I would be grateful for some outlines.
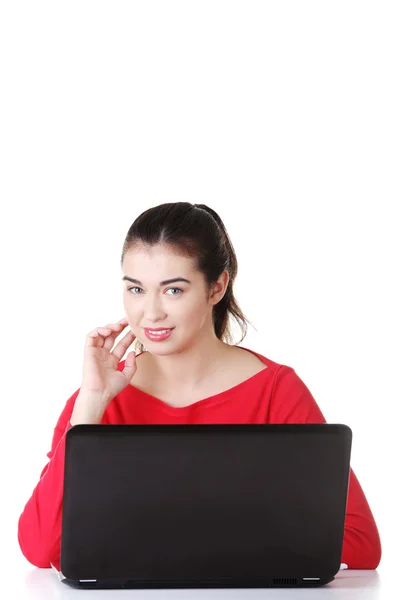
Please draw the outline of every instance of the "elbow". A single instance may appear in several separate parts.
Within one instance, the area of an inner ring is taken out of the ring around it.
[[[372,537],[368,537],[364,535],[358,535],[354,531],[352,536],[347,538],[347,542],[344,547],[342,557],[342,562],[347,564],[349,569],[374,570],[379,566],[382,555],[382,550],[380,538],[378,533]]]
[[[26,535],[26,526],[23,519],[24,515],[22,514],[19,519],[18,524],[18,531],[17,535],[20,548],[23,555],[29,563],[36,567],[43,568],[51,568],[50,560],[47,554],[40,549],[40,544],[36,543],[31,531],[29,531],[29,536]]]
[[[376,569],[379,565],[381,561],[382,554],[382,550],[381,543],[379,538],[378,536],[378,540],[375,543],[374,549],[371,553],[370,558],[370,564],[371,566],[365,568],[373,569]]]
[[[357,569],[375,570],[379,566],[381,559],[382,553],[380,543],[377,547],[377,545],[358,558],[358,560],[356,556],[355,561],[356,566],[351,567]]]
[[[381,543],[380,536],[376,527],[368,540],[366,540],[363,546],[363,551],[361,552],[360,563],[359,569],[376,569],[379,565],[381,561],[382,553],[382,548]]]

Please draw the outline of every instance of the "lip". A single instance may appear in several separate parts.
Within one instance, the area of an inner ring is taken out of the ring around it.
[[[160,342],[169,338],[170,337],[172,333],[174,328],[170,328],[168,332],[164,334],[160,334],[152,335],[149,331],[148,329],[144,329],[146,337],[151,341]],[[158,329],[153,331],[160,331],[159,327]]]
[[[174,329],[175,328],[163,327],[160,327],[156,328],[144,328],[144,330],[149,332],[150,331],[155,331],[170,330]]]

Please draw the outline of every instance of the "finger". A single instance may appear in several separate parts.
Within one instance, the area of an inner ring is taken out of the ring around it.
[[[126,323],[121,323],[119,324],[107,324],[107,326],[101,329],[105,332],[107,337],[105,337],[104,348],[110,351],[112,348],[118,335],[126,328]]]
[[[98,327],[90,332],[87,336],[85,346],[105,347],[109,350],[111,350],[116,338],[123,330],[126,326],[127,322],[127,318],[123,318],[119,323],[107,324],[107,327]]]
[[[91,346],[94,347],[103,347],[105,338],[109,333],[110,331],[100,327],[93,330],[87,334],[85,342],[85,347]]]
[[[126,327],[127,323],[127,321],[122,320],[117,323],[108,323],[105,327],[117,331],[115,330],[120,330],[120,331]]]
[[[120,362],[122,358],[129,346],[132,344],[136,337],[134,333],[131,330],[127,332],[127,333],[118,343],[112,353],[117,357]]]
[[[129,384],[133,376],[136,371],[136,362],[135,360],[136,358],[134,350],[127,355],[125,362],[124,369],[123,368],[122,373],[126,378],[126,379]]]

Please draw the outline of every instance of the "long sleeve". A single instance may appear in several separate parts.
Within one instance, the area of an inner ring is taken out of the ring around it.
[[[382,553],[380,536],[368,502],[360,484],[352,468],[350,467],[349,484],[344,531],[344,537],[341,563],[347,563],[349,569],[376,569],[380,562]],[[274,393],[271,400],[268,422],[274,423],[323,423],[327,422],[318,405],[306,385],[291,367],[283,366],[277,376]]]
[[[18,520],[18,540],[22,553],[29,562],[35,566],[43,568],[50,568],[52,563],[58,571],[59,567],[62,515],[62,507],[64,476],[65,441],[67,431],[71,428],[70,420],[76,398],[79,392],[79,388],[67,401],[54,430],[51,449],[47,454],[49,461],[41,472],[40,479],[24,508]]]

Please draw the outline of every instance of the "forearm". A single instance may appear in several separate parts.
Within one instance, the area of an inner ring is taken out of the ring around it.
[[[41,477],[25,507],[18,521],[18,540],[22,553],[31,564],[41,568],[51,567],[50,562],[54,556],[58,558],[61,535],[61,524],[65,452],[65,437],[70,425],[68,424],[57,446],[51,459],[43,471]]]
[[[95,424],[100,423],[109,400],[100,394],[91,394],[79,389],[70,398],[56,428],[51,452],[48,455],[50,460],[43,470],[40,479],[26,505],[18,521],[18,539],[21,550],[26,559],[37,567],[50,567],[50,561],[57,566],[60,554],[61,533],[66,434],[70,427],[79,424]]]

